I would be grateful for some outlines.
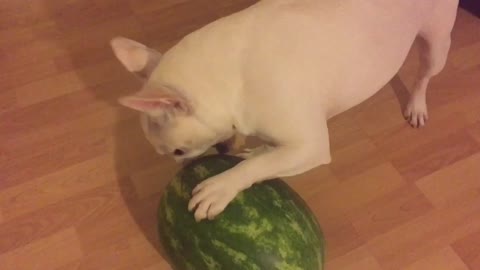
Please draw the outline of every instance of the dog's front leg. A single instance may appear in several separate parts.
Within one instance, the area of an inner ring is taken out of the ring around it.
[[[197,186],[193,191],[193,196],[189,204],[189,211],[195,210],[195,219],[199,221],[206,218],[213,219],[224,210],[227,205],[235,198],[238,193],[248,188],[254,184],[269,179],[290,176],[302,173],[322,164],[326,164],[330,162],[330,152],[328,146],[328,136],[322,144],[317,142],[309,143],[303,143],[277,147],[246,160],[243,161],[233,168],[206,180]]]

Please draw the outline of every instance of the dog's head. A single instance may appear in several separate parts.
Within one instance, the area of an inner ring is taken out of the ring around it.
[[[141,90],[133,94],[119,99],[120,104],[141,112],[141,126],[148,140],[160,155],[172,155],[178,161],[199,156],[208,150],[211,146],[224,139],[198,117],[195,113],[195,109],[183,95],[165,85],[157,85],[150,81],[150,76],[161,61],[161,54],[137,42],[124,38],[119,37],[112,40],[111,45],[115,55],[128,71],[132,72],[145,81],[144,86]]]

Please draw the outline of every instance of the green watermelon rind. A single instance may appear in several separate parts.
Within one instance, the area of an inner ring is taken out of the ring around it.
[[[175,270],[246,269],[254,269],[263,270],[266,265],[271,265],[271,260],[279,262],[278,258],[286,257],[283,267],[279,264],[275,269],[284,270],[319,270],[323,269],[325,254],[324,250],[325,244],[323,234],[317,220],[305,201],[286,183],[280,179],[272,179],[255,185],[239,194],[215,220],[196,223],[192,212],[188,212],[187,206],[191,191],[200,182],[212,176],[222,172],[234,166],[244,159],[227,155],[212,155],[199,158],[183,168],[166,188],[161,199],[158,212],[159,216],[158,228],[160,241],[168,256],[167,260]],[[280,196],[277,200],[263,202],[258,194],[262,194],[269,198]],[[287,246],[274,241],[282,241],[288,236],[294,246]],[[257,223],[248,221],[254,218],[260,219],[267,214],[271,220],[263,219]],[[235,240],[235,248],[230,247],[227,242]],[[316,250],[307,249],[305,243],[310,243],[308,247],[316,247]],[[241,215],[245,218],[233,219],[234,215]],[[259,263],[255,258],[259,257],[264,261]],[[170,209],[168,205],[176,205],[175,209]],[[247,231],[252,238],[244,237]],[[275,236],[273,240],[269,240],[268,235]],[[210,239],[211,241],[201,241],[201,239]],[[257,237],[263,233],[262,239]],[[307,254],[299,254],[300,250]],[[228,221],[235,220],[235,224]],[[271,225],[271,221],[278,222]],[[270,214],[276,211],[276,215]]]

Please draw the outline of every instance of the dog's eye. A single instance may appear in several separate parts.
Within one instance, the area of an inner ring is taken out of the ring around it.
[[[149,128],[153,130],[156,130],[160,129],[160,124],[158,122],[151,119],[148,122]]]
[[[185,154],[185,152],[183,150],[179,149],[175,149],[174,151],[174,155],[177,156],[181,156]]]

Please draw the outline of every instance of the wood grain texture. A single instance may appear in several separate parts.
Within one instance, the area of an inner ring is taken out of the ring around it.
[[[0,255],[0,265],[1,269],[11,270],[22,269],[55,269],[66,264],[79,259],[83,256],[82,251],[79,245],[79,240],[74,228],[68,228],[47,237],[28,244]],[[51,252],[55,250],[57,252]]]
[[[435,252],[432,254],[423,258],[409,266],[403,269],[406,270],[422,270],[426,269],[447,270],[470,270],[452,249],[451,247],[447,246],[447,247]]]
[[[326,267],[327,269],[346,270],[380,270],[382,269],[376,259],[372,256],[368,250],[363,247],[360,247],[332,260],[328,261]]]
[[[116,98],[139,89],[141,83],[126,72],[114,57],[108,43],[113,36],[122,35],[141,41],[162,51],[170,47],[186,34],[218,18],[239,10],[255,2],[251,0],[54,0],[0,1],[0,269],[19,269],[86,270],[111,269],[170,270],[158,241],[155,217],[160,194],[179,167],[170,159],[159,157],[144,138],[135,113],[118,105]],[[480,90],[480,20],[461,9],[452,36],[452,48],[445,70],[431,81],[428,97],[431,118],[426,128],[418,130],[408,127],[401,114],[417,71],[418,46],[414,46],[398,75],[377,94],[362,104],[329,121],[333,163],[285,180],[304,197],[320,221],[327,239],[327,270],[415,270],[419,269],[480,270]]]
[[[480,230],[472,233],[454,242],[452,246],[456,252],[471,269],[478,269],[480,266],[480,245],[477,244],[480,243]]]

